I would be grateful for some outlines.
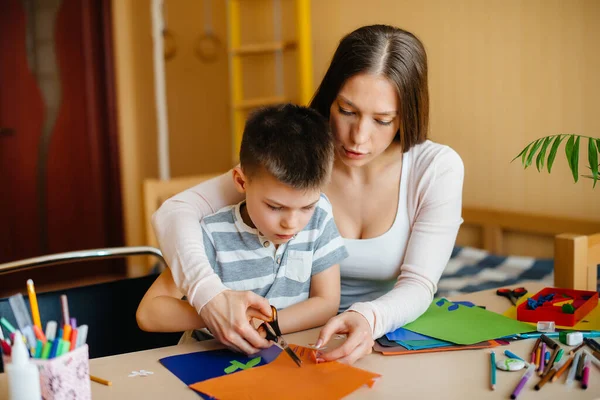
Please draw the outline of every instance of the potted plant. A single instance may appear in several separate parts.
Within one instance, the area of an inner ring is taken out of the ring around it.
[[[590,174],[584,174],[583,177],[593,180],[593,187],[595,188],[596,182],[600,179],[599,174],[599,164],[600,138],[596,138],[572,134],[558,134],[540,138],[529,143],[512,161],[520,157],[522,165],[526,169],[532,164],[535,156],[536,167],[540,173],[543,168],[546,161],[547,170],[550,174],[556,156],[561,143],[564,139],[568,139],[565,146],[565,153],[567,161],[575,182],[577,182],[579,177],[579,163],[580,143],[581,139],[588,141],[588,158]]]

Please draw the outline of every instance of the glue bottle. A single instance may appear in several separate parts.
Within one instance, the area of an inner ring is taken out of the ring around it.
[[[9,400],[40,400],[41,396],[39,372],[37,366],[30,361],[29,354],[20,332],[16,331],[12,348],[11,362],[5,366],[8,379],[9,396]]]

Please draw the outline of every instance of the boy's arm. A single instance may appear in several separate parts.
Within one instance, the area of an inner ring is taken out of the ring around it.
[[[278,311],[279,326],[283,334],[308,329],[324,325],[329,319],[337,314],[340,302],[340,272],[339,265],[336,264],[319,273],[312,276],[309,299]]]
[[[148,290],[141,301],[136,313],[136,318],[139,328],[145,331],[156,332],[178,332],[193,329],[200,329],[206,327],[203,321],[196,311],[187,301],[181,300],[182,296],[173,279],[170,269],[166,268],[158,277]]]

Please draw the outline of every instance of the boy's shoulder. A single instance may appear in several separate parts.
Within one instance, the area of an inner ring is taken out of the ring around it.
[[[318,229],[322,228],[329,220],[333,218],[332,206],[329,200],[326,195],[322,193],[319,200],[316,205],[314,213],[305,230]]]
[[[202,225],[208,228],[214,224],[235,224],[235,209],[238,205],[231,205],[222,208],[214,213],[204,216],[201,222]]]

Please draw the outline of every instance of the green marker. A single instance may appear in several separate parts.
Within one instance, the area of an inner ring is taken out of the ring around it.
[[[44,344],[41,355],[41,359],[48,359],[51,349],[52,342],[53,341],[49,340]]]
[[[554,363],[558,363],[562,357],[564,352],[562,348],[558,351],[555,361],[554,362]]]
[[[0,323],[11,333],[15,333],[16,331],[16,329],[10,324],[7,319],[3,317],[1,318],[0,319]]]

